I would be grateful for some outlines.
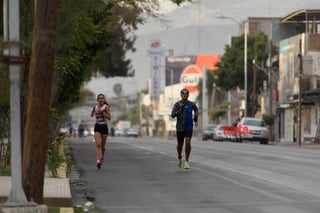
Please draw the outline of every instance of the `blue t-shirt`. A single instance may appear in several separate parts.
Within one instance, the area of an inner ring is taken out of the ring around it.
[[[176,117],[177,117],[176,129],[178,131],[185,131],[193,128],[193,122],[198,120],[198,109],[195,103],[192,102],[188,100],[185,102],[181,100],[177,102],[174,105],[171,115],[173,118]],[[194,115],[193,113],[194,111]]]

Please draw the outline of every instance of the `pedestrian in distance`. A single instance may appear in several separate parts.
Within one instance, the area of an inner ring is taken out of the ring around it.
[[[98,93],[97,98],[98,105],[94,106],[90,114],[91,117],[95,116],[96,120],[96,122],[94,128],[94,141],[96,145],[96,165],[99,170],[104,162],[105,148],[108,135],[108,120],[110,121],[111,119],[110,108],[106,101],[105,102],[105,97],[103,94],[99,94]]]
[[[84,135],[85,126],[83,121],[79,124],[78,129],[78,137],[83,137]]]
[[[69,127],[69,137],[72,137],[73,133],[73,126],[70,122]]]
[[[191,140],[193,132],[194,123],[196,123],[198,119],[198,108],[195,103],[188,100],[189,95],[189,91],[186,89],[181,89],[180,94],[181,100],[180,100],[174,104],[171,114],[172,118],[177,117],[176,128],[177,145],[178,161],[178,165],[180,168],[189,169],[190,167],[189,163],[189,159],[191,151]],[[182,157],[182,153],[184,144],[185,142],[185,160],[183,163]]]

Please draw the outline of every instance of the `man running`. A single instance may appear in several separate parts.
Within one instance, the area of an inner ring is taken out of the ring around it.
[[[191,151],[191,140],[193,132],[193,128],[194,124],[192,123],[196,123],[198,119],[198,108],[195,103],[188,100],[189,95],[189,91],[186,89],[181,89],[180,94],[181,100],[180,100],[174,104],[171,115],[173,118],[177,116],[176,129],[177,145],[178,161],[178,165],[180,168],[189,169],[190,167],[189,162],[189,158]],[[184,142],[185,140],[185,162],[182,161],[182,153]]]

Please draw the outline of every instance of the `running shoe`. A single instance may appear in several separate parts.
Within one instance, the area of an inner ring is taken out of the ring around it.
[[[184,167],[182,168],[186,169],[190,169],[190,165],[189,165],[188,161],[185,161],[184,163]]]
[[[100,169],[101,169],[101,164],[100,160],[97,160],[97,168]]]
[[[102,155],[100,158],[100,164],[103,164],[104,162],[104,157]]]
[[[180,159],[178,159],[178,166],[179,168],[183,168],[183,161]]]

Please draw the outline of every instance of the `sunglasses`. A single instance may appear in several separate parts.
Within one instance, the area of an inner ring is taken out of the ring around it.
[[[187,91],[182,91],[181,94],[188,95],[190,93]]]

